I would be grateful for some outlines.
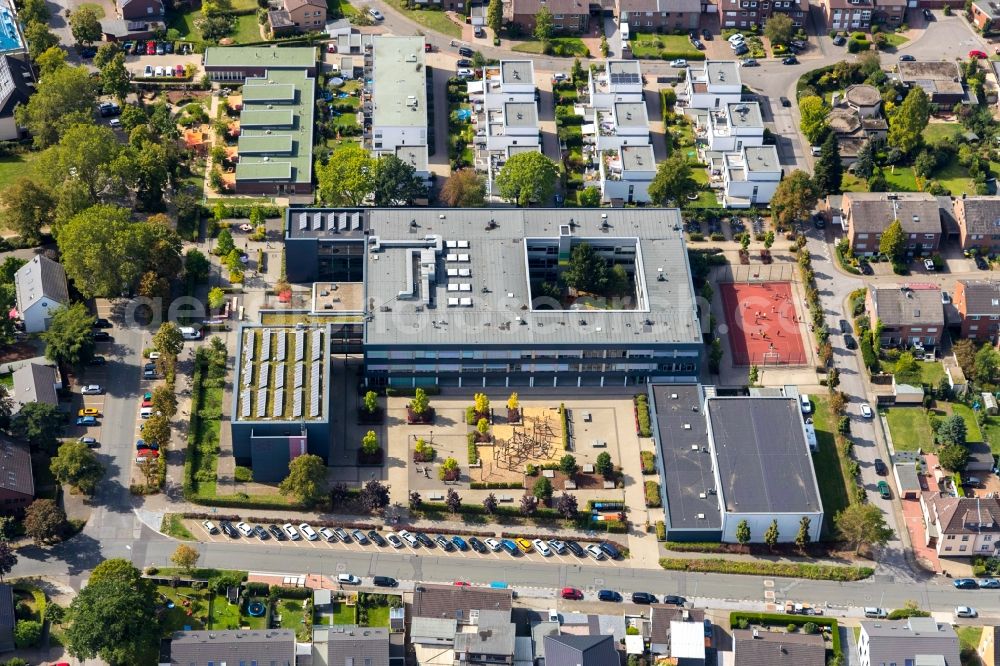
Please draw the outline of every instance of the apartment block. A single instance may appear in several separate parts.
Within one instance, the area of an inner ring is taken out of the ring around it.
[[[428,155],[428,119],[427,86],[428,69],[425,62],[424,36],[388,36],[380,35],[373,38],[371,46],[365,53],[366,77],[371,80],[371,93],[365,109],[370,127],[370,135],[366,132],[366,145],[374,155],[394,155],[414,167],[418,176],[429,178]]]
[[[678,97],[687,107],[695,109],[720,109],[726,104],[740,102],[742,98],[742,83],[738,60],[725,61],[707,60],[701,63],[692,63],[687,67],[684,92]]]

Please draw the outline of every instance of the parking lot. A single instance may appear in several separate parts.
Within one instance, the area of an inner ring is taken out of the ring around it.
[[[230,538],[221,531],[215,534],[209,534],[200,520],[189,519],[185,521],[187,527],[200,541],[213,542],[244,541],[257,545],[263,545],[298,548],[310,548],[352,552],[389,552],[415,556],[424,555],[447,556],[459,558],[473,558],[483,560],[509,560],[514,559],[521,563],[572,564],[595,564],[594,558],[588,555],[578,557],[568,551],[561,555],[552,550],[550,555],[546,557],[537,552],[524,553],[520,551],[512,555],[505,550],[494,552],[488,549],[486,553],[479,553],[471,549],[461,551],[454,547],[451,551],[445,551],[436,543],[431,547],[419,546],[414,548],[401,538],[402,546],[397,549],[390,545],[379,546],[369,540],[369,544],[363,545],[358,543],[352,538],[348,544],[340,541],[327,542],[321,537],[314,541],[309,541],[304,538],[297,541],[276,541],[273,536],[263,542],[257,536]],[[600,561],[601,566],[627,566],[628,559],[611,560],[606,557]],[[384,537],[393,532],[377,530],[380,535]],[[439,535],[432,533],[426,534],[433,541]],[[580,542],[581,547],[586,548],[588,543]],[[213,520],[212,523],[219,527],[219,521]],[[468,541],[470,537],[462,534],[463,539]],[[451,536],[447,534],[442,535],[450,540]],[[345,528],[350,533],[354,528]],[[479,536],[484,542],[487,537]],[[367,536],[368,530],[362,530]],[[269,526],[261,524],[265,529]]]

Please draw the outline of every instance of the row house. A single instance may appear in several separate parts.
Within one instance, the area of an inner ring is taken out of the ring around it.
[[[619,0],[619,14],[621,23],[627,24],[631,34],[642,32],[670,32],[678,30],[688,31],[698,28],[702,12],[702,0]]]
[[[870,256],[878,253],[882,234],[894,220],[899,220],[906,240],[906,252],[908,256],[921,256],[939,249],[942,233],[940,206],[936,197],[926,193],[844,193],[842,201],[843,218],[847,231],[847,237],[853,252],[858,255]]]
[[[996,342],[1000,331],[1000,282],[993,280],[958,280],[953,288],[952,301],[961,318],[961,338],[973,339],[982,342]]]
[[[719,11],[721,23],[724,28],[751,28],[755,26],[763,26],[771,16],[777,13],[783,13],[789,17],[796,28],[804,25],[809,8],[808,2],[804,0],[719,0]]]
[[[919,348],[939,346],[943,334],[945,323],[940,287],[933,284],[908,284],[904,285],[887,285],[869,288],[865,300],[866,312],[871,322],[882,321],[880,343],[883,347],[912,346]]]
[[[976,250],[983,254],[993,254],[1000,253],[1000,198],[989,196],[965,197],[954,200],[953,205],[954,215],[959,231],[959,240],[962,250]]]

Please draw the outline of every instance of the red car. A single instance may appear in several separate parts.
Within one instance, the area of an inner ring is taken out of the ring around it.
[[[576,600],[582,600],[584,595],[581,590],[575,588],[569,587],[564,587],[561,592],[561,596],[563,599]]]
[[[980,50],[971,50],[968,54],[969,58],[982,59],[987,59],[988,57],[986,53]]]
[[[454,584],[456,586],[470,586],[470,583],[469,583],[465,581],[455,581]]]
[[[146,47],[146,55],[156,55],[156,41],[148,41]]]

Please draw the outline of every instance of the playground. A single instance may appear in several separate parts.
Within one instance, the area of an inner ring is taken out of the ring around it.
[[[718,285],[722,297],[733,366],[745,366],[802,365],[808,361],[801,333],[803,316],[796,309],[791,282],[723,282]]]
[[[482,465],[482,478],[477,480],[490,483],[523,482],[525,466],[529,464],[539,467],[546,464],[555,464],[565,453],[562,446],[561,429],[558,411],[542,408],[522,408],[522,423],[513,424],[499,418],[491,430],[493,441],[477,444]]]

